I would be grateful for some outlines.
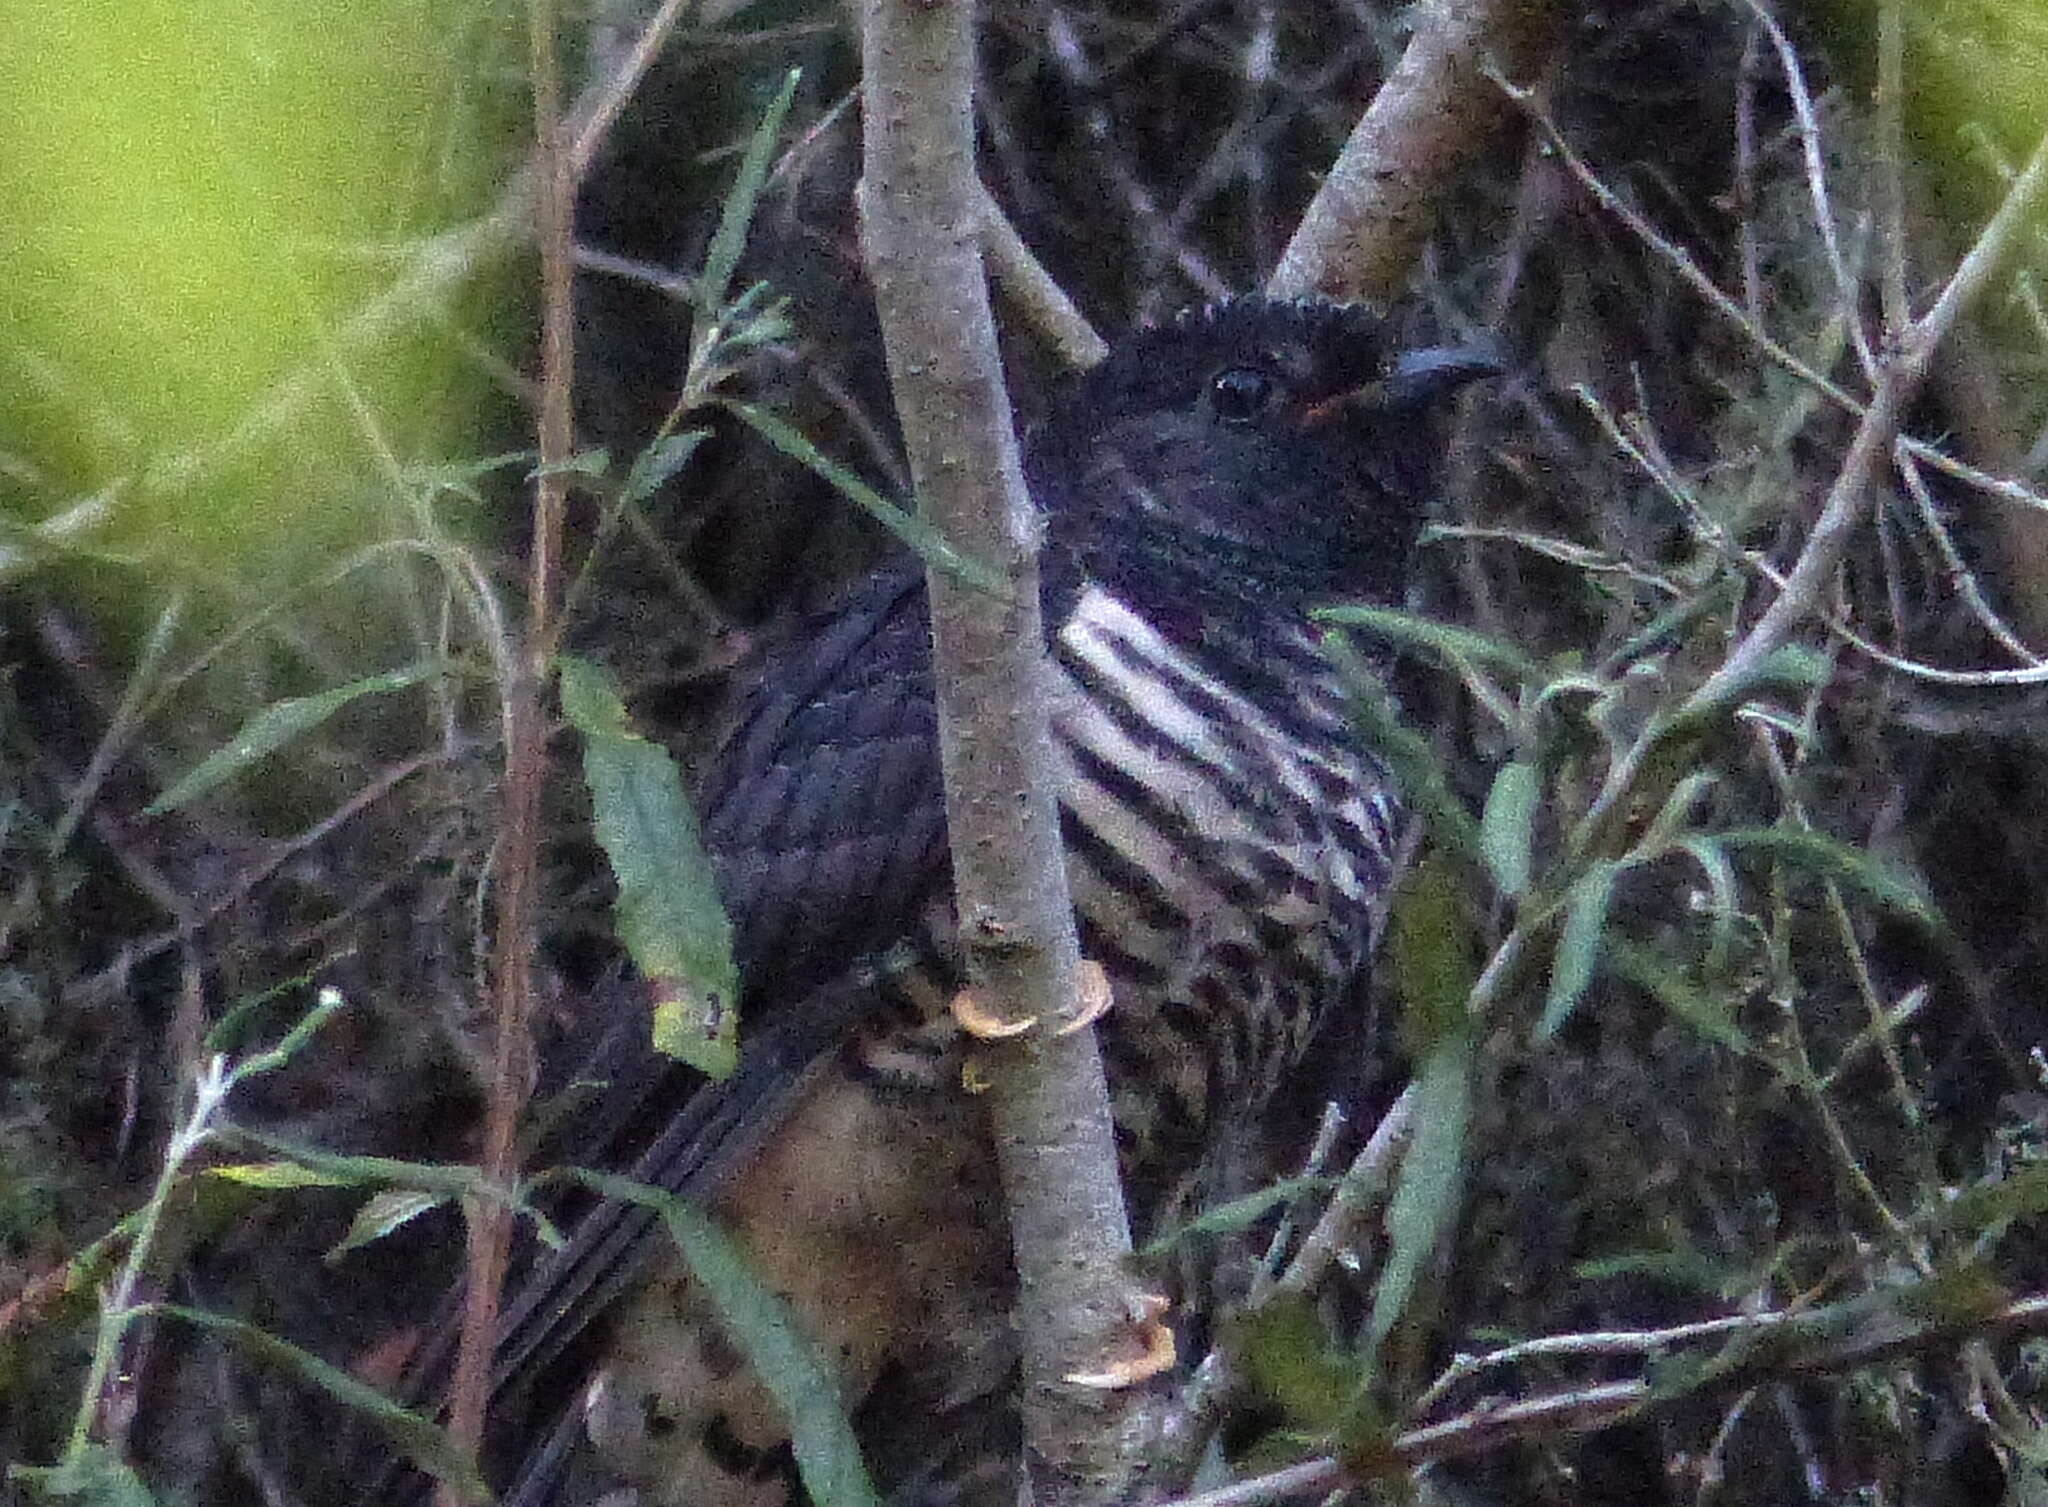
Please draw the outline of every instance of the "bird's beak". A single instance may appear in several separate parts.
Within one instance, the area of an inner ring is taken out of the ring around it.
[[[1346,414],[1368,410],[1381,414],[1418,414],[1469,382],[1502,374],[1508,367],[1504,346],[1494,337],[1486,336],[1463,345],[1435,347],[1409,352],[1398,357],[1384,377],[1311,405],[1304,414],[1305,423],[1312,427],[1339,420]]]
[[[1428,348],[1407,353],[1398,358],[1384,385],[1383,402],[1388,409],[1413,411],[1429,406],[1471,381],[1503,374],[1508,365],[1504,346],[1496,337],[1486,336],[1463,345]]]

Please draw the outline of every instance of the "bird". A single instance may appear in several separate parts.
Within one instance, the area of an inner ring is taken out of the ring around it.
[[[1360,305],[1240,296],[1131,334],[1054,396],[1023,444],[1024,478],[1038,513],[1055,783],[1081,953],[1107,977],[1111,1004],[1097,1025],[1133,1226],[1152,1231],[1246,1138],[1332,1019],[1359,1008],[1397,862],[1404,809],[1385,769],[1359,738],[1310,611],[1331,602],[1403,603],[1438,446],[1431,417],[1450,393],[1502,364],[1486,344],[1401,350],[1389,321]],[[963,982],[954,924],[924,568],[909,555],[874,570],[754,672],[696,794],[703,836],[733,928],[743,1032],[739,1068],[725,1083],[694,1081],[643,1044],[586,1071],[611,1085],[583,1129],[588,1159],[709,1204],[829,1358],[847,1402],[877,1419],[869,1443],[898,1502],[1014,1502],[1013,1466],[989,1440],[1011,1438],[1008,1240],[980,1106],[962,1084],[974,1047],[949,1006]],[[503,1499],[520,1507],[568,1500],[556,1480],[564,1456],[636,1490],[643,1507],[781,1507],[801,1500],[783,1422],[646,1210],[600,1200],[580,1213],[563,1248],[538,1256],[505,1305],[494,1375],[502,1398],[552,1398],[562,1419],[543,1450],[531,1425],[513,1426],[523,1458]]]

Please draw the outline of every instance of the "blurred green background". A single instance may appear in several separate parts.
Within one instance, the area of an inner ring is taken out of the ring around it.
[[[456,352],[496,316],[469,278],[454,278],[429,318],[401,318],[370,336],[350,322],[401,279],[425,242],[479,212],[520,140],[523,16],[471,0],[261,0],[230,6],[163,0],[52,4],[5,0],[0,12],[0,436],[0,509],[13,533],[98,498],[68,542],[178,569],[202,570],[292,541],[299,551],[360,536],[390,468],[460,449],[477,412],[479,377]]]

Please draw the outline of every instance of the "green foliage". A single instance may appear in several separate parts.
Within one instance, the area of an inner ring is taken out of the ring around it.
[[[1496,776],[1487,796],[1481,819],[1480,846],[1491,879],[1503,895],[1518,899],[1526,890],[1530,881],[1534,835],[1534,823],[1541,791],[1541,773],[1533,764],[1517,761],[1505,765]]]
[[[375,1425],[407,1459],[442,1482],[455,1487],[464,1500],[475,1503],[491,1503],[492,1495],[473,1464],[443,1428],[395,1403],[383,1393],[300,1348],[255,1325],[231,1317],[175,1304],[155,1304],[144,1310],[223,1334],[247,1355],[346,1406]]]
[[[1340,1179],[1320,1176],[1305,1176],[1277,1181],[1244,1196],[1213,1206],[1191,1220],[1168,1229],[1135,1252],[1140,1259],[1150,1261],[1166,1255],[1194,1237],[1236,1233],[1254,1227],[1270,1212],[1301,1200],[1305,1194],[1331,1191],[1339,1185]]]
[[[309,1352],[252,1323],[183,1305],[137,1302],[138,1283],[164,1237],[173,1195],[188,1179],[192,1165],[214,1143],[269,1139],[235,1126],[225,1117],[229,1098],[244,1082],[287,1066],[344,1006],[340,994],[322,989],[313,1005],[273,1047],[234,1061],[217,1055],[193,1089],[191,1112],[171,1140],[150,1201],[115,1232],[127,1245],[126,1257],[103,1298],[91,1367],[83,1384],[68,1446],[55,1466],[12,1465],[8,1474],[45,1499],[82,1501],[112,1507],[142,1507],[153,1500],[138,1475],[93,1433],[127,1334],[136,1323],[163,1316],[225,1335],[243,1353],[279,1370],[370,1419],[411,1459],[472,1501],[490,1501],[484,1482],[444,1430]],[[214,1168],[214,1175],[246,1186],[271,1190],[412,1180],[475,1192],[482,1182],[474,1170],[422,1168],[371,1158],[346,1158],[302,1148],[284,1162]]]
[[[848,1420],[847,1408],[831,1371],[785,1302],[763,1285],[737,1243],[710,1218],[683,1199],[624,1177],[579,1170],[572,1175],[606,1197],[654,1209],[752,1370],[785,1413],[803,1486],[818,1507],[879,1507]]]
[[[138,1475],[114,1451],[104,1445],[88,1443],[55,1467],[38,1467],[16,1464],[9,1467],[8,1478],[25,1486],[32,1498],[49,1501],[82,1503],[86,1507],[156,1507],[156,1500]]]
[[[778,141],[801,78],[801,71],[789,70],[781,86],[757,124],[722,207],[718,228],[706,253],[704,265],[695,283],[694,300],[700,320],[700,337],[708,342],[725,306],[731,283],[739,262]]]
[[[559,663],[563,713],[584,738],[583,771],[592,799],[594,827],[618,883],[617,932],[643,976],[656,987],[652,1037],[657,1048],[716,1078],[728,1077],[738,1062],[738,985],[730,925],[718,897],[716,881],[676,766],[666,751],[632,731],[616,688],[602,668],[566,655]]]
[[[730,402],[725,405],[779,451],[811,469],[927,561],[988,593],[999,594],[1004,590],[1000,576],[987,565],[964,555],[927,521],[883,497],[848,468],[824,455],[804,434],[770,412],[753,404]]]
[[[410,688],[445,675],[452,667],[437,661],[360,679],[323,692],[274,702],[251,717],[227,744],[215,751],[146,808],[146,815],[161,815],[183,807],[322,724],[346,706],[362,698]]]
[[[1355,1357],[1332,1348],[1324,1325],[1308,1299],[1275,1299],[1233,1326],[1229,1341],[1255,1394],[1281,1407],[1293,1427],[1310,1435],[1334,1435],[1346,1422],[1361,1373]]]

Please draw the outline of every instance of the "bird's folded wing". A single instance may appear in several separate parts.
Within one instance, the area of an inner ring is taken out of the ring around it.
[[[743,695],[735,727],[703,781],[699,802],[703,831],[730,919],[742,984],[741,1053],[736,1074],[718,1085],[652,1057],[645,1019],[629,1002],[614,1011],[574,1078],[597,1083],[595,1103],[557,1138],[562,1160],[618,1172],[673,1193],[706,1197],[781,1122],[811,1073],[873,1008],[873,978],[890,950],[922,945],[911,926],[948,876],[946,834],[922,571],[907,562],[869,578],[790,650],[770,658]],[[563,1248],[541,1253],[507,1297],[493,1369],[494,1396],[519,1391],[544,1372],[642,1271],[663,1237],[651,1210],[603,1200],[578,1215]],[[422,1362],[427,1373],[446,1372],[446,1333]]]

